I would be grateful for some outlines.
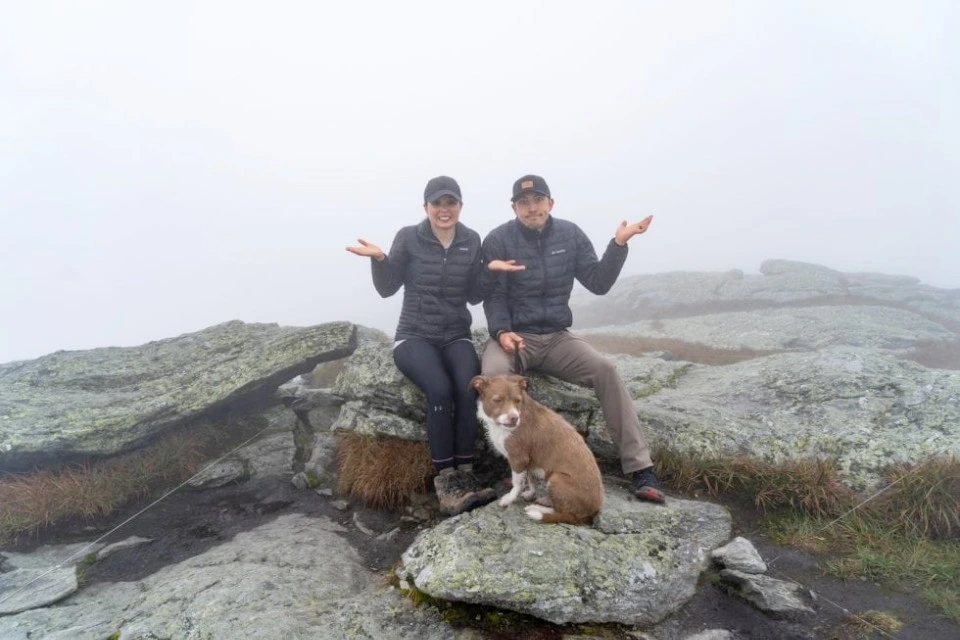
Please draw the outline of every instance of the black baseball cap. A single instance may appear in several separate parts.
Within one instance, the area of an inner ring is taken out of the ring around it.
[[[447,176],[438,176],[428,181],[424,191],[424,203],[433,202],[445,195],[453,196],[458,202],[462,202],[462,197],[460,187],[456,180]]]
[[[551,197],[550,190],[546,182],[542,177],[535,175],[525,175],[514,182],[513,189],[513,193],[511,201],[516,201],[523,193],[531,192],[539,194],[547,197]]]

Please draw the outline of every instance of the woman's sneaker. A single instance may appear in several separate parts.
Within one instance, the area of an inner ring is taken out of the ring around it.
[[[468,490],[477,495],[480,499],[479,506],[489,503],[497,498],[497,494],[496,490],[490,487],[484,487],[472,472],[458,471],[463,477],[463,481]]]
[[[636,497],[641,500],[662,504],[665,504],[665,497],[662,491],[660,484],[652,466],[645,469],[634,472],[632,478],[633,489]]]
[[[440,511],[446,515],[455,515],[465,512],[489,502],[496,498],[496,492],[489,488],[482,488],[472,473],[468,473],[455,470],[451,472],[437,474],[434,479],[434,484],[440,507]]]

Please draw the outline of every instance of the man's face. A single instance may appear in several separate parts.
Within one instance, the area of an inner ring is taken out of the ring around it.
[[[541,230],[546,224],[554,203],[553,199],[538,193],[532,192],[527,192],[521,194],[512,204],[512,208],[521,224],[528,228],[535,230]]]

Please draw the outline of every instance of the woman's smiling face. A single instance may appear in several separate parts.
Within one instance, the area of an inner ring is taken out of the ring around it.
[[[446,230],[454,228],[459,219],[459,217],[462,207],[462,203],[454,197],[449,195],[445,195],[433,201],[425,203],[424,208],[432,228],[440,230]]]

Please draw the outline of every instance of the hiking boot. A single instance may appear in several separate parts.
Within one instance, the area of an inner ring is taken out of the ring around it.
[[[489,503],[497,498],[497,494],[496,490],[490,487],[484,487],[472,472],[458,471],[458,473],[462,475],[465,488],[470,491],[476,494],[480,498],[479,506]]]
[[[632,473],[632,481],[634,493],[637,498],[641,500],[661,504],[665,504],[665,497],[663,493],[658,479],[652,466]]]
[[[471,473],[466,473],[459,471],[438,474],[434,479],[434,484],[440,507],[440,511],[446,515],[455,515],[465,512],[489,502],[496,497],[496,493],[491,489],[482,489]]]

